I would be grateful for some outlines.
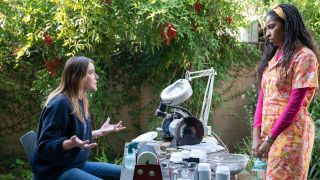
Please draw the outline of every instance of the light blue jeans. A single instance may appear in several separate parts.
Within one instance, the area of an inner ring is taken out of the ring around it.
[[[98,180],[103,179],[114,180],[118,180],[120,179],[121,171],[121,166],[120,166],[113,164],[98,162],[87,162],[80,168],[72,168],[66,171],[58,177],[58,180],[74,180],[72,179],[79,180]]]

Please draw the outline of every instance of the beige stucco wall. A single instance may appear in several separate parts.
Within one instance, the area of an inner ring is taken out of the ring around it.
[[[233,84],[229,92],[223,95],[223,98],[228,98],[234,96],[234,98],[232,98],[224,103],[218,108],[214,112],[214,116],[212,120],[213,122],[215,132],[219,135],[222,140],[227,146],[231,152],[235,151],[234,145],[238,143],[247,136],[250,136],[250,133],[248,121],[245,116],[245,111],[244,107],[248,101],[244,94],[240,94],[235,97],[234,95],[245,90],[252,87],[255,81],[254,71],[244,70],[238,74],[242,74]],[[218,88],[217,91],[218,91],[224,88]]]

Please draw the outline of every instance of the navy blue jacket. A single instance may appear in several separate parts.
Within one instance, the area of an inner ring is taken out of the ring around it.
[[[34,155],[33,155],[31,165],[32,165],[32,169],[36,179],[55,179],[65,171],[71,168],[83,166],[90,154],[90,149],[82,149],[77,147],[66,151],[63,150],[62,145],[63,141],[68,139],[72,136],[75,135],[82,140],[90,140],[92,143],[92,138],[91,119],[85,119],[85,122],[82,122],[76,117],[69,99],[63,95],[58,95],[49,102],[47,107],[44,108],[41,114],[37,135],[37,142]],[[81,100],[80,103],[82,105]]]

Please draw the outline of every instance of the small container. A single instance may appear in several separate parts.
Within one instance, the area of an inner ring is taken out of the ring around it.
[[[218,165],[220,166],[217,166],[215,173],[215,180],[230,180],[230,170],[228,166]]]
[[[199,163],[198,166],[198,179],[201,180],[211,180],[211,168],[209,163]]]

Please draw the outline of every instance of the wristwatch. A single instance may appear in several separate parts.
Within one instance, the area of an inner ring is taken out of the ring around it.
[[[265,141],[269,143],[271,143],[275,141],[275,139],[268,135],[267,137],[266,135]]]

